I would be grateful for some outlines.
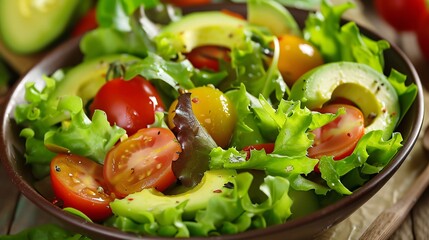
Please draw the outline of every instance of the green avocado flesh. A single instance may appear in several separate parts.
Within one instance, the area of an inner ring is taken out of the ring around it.
[[[274,35],[279,36],[289,34],[298,36],[302,35],[301,31],[295,19],[292,15],[284,6],[277,2],[271,1],[267,1],[263,0],[261,1],[252,1],[248,3],[247,8],[247,18],[249,23],[259,26],[263,26],[268,28]]]
[[[158,38],[168,37],[167,38],[174,36],[174,39],[177,35],[176,41],[173,40],[175,47],[177,47],[180,52],[189,52],[194,48],[199,46],[210,45],[222,46],[224,47],[231,48],[241,43],[245,38],[244,27],[248,24],[245,20],[234,17],[218,11],[211,11],[207,12],[197,12],[186,15],[178,21],[174,22],[163,28]]]
[[[132,219],[137,220],[141,217],[141,213],[148,212],[158,213],[168,208],[175,207],[181,204],[185,204],[183,216],[186,218],[193,218],[197,210],[206,208],[210,198],[217,196],[227,196],[232,193],[234,189],[225,187],[225,184],[230,183],[231,186],[235,186],[236,170],[210,170],[205,172],[203,177],[200,183],[192,189],[180,194],[172,195],[166,195],[152,188],[150,189],[145,189],[139,192],[128,195],[125,199],[115,199],[110,205],[113,212],[118,215],[128,217]]]
[[[62,34],[72,18],[78,6],[80,1],[72,0],[64,0],[60,1],[48,0],[0,0],[0,34],[4,43],[8,48],[17,53],[26,54],[37,52],[45,47]]]
[[[106,75],[110,63],[115,62],[124,63],[141,60],[140,59],[131,55],[121,54],[113,55],[105,56],[84,62],[72,68],[58,84],[55,92],[52,97],[52,98],[56,99],[63,96],[67,96],[76,95],[82,98],[84,104],[94,97],[103,84],[106,82]]]
[[[386,139],[390,138],[398,122],[400,114],[400,108],[397,93],[385,76],[381,73],[364,64],[349,62],[337,62],[323,65],[316,68],[306,73],[293,85],[289,99],[292,100],[301,100],[303,105],[311,109],[321,108],[326,103],[333,99],[340,97],[350,100],[358,106],[364,114],[365,120],[365,131],[382,130],[384,131],[383,137]]]

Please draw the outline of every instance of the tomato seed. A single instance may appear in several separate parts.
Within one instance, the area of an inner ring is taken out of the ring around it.
[[[156,165],[156,169],[158,170],[161,169],[162,165],[163,164],[159,163]]]

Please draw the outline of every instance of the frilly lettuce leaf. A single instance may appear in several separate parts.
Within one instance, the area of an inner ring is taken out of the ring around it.
[[[255,117],[251,109],[252,103],[259,104],[258,99],[246,91],[244,84],[241,84],[240,88],[236,89],[226,92],[226,95],[231,102],[233,102],[237,113],[237,122],[230,142],[230,146],[234,147],[240,150],[245,147],[250,145],[267,142],[262,135],[262,131],[258,128],[258,121]]]
[[[49,146],[49,149],[56,148],[66,149],[67,152],[90,158],[98,163],[103,164],[107,153],[126,132],[125,130],[115,125],[111,127],[105,112],[96,109],[91,119],[88,118],[82,108],[77,112],[72,112],[70,121],[63,121],[62,126],[56,129],[45,132],[44,141],[45,146]],[[70,110],[70,109],[58,107],[58,110]],[[59,105],[60,107],[62,101],[66,101],[70,99],[61,99]],[[75,96],[71,96],[76,98],[81,99]]]
[[[341,160],[334,161],[332,157],[324,157],[319,160],[307,157],[307,150],[313,143],[313,136],[310,131],[326,124],[334,119],[340,114],[344,114],[344,109],[340,109],[336,114],[323,114],[311,111],[306,108],[301,108],[299,102],[282,100],[276,110],[264,98],[260,97],[259,101],[260,105],[255,104],[256,108],[251,108],[259,120],[261,125],[266,127],[260,129],[271,129],[275,144],[274,151],[268,154],[263,150],[252,150],[249,159],[245,151],[239,151],[233,147],[228,149],[214,148],[210,153],[210,169],[237,169],[246,170],[250,169],[263,170],[267,175],[280,176],[287,178],[295,190],[307,191],[313,189],[319,194],[325,194],[330,190],[334,190],[343,195],[349,195],[354,190],[348,189],[342,182],[342,178],[357,169],[359,174],[366,175],[376,174],[383,169],[402,146],[402,136],[398,133],[394,133],[391,139],[386,141],[382,140],[382,131],[373,131],[364,135],[351,155]],[[315,165],[319,162],[321,177],[318,181],[307,176],[313,172]]]
[[[76,154],[86,156],[98,162],[104,162],[104,156],[111,147],[118,141],[121,136],[125,134],[125,130],[121,129],[116,126],[110,126],[104,113],[100,112],[95,114],[92,121],[85,115],[82,100],[75,96],[65,97],[59,100],[50,98],[56,87],[56,80],[52,78],[44,76],[44,87],[32,82],[26,84],[25,98],[26,102],[18,105],[15,110],[14,115],[16,122],[23,127],[20,135],[26,139],[26,151],[25,156],[27,163],[34,166],[33,172],[37,178],[43,178],[49,174],[49,165],[51,160],[56,154],[50,150],[59,151],[69,151]]]
[[[360,173],[369,175],[378,173],[386,166],[401,147],[402,137],[399,133],[394,133],[391,139],[385,141],[382,137],[383,132],[379,130],[377,131],[372,131],[364,135],[357,145],[354,151],[351,155],[340,160],[335,161],[332,157],[321,157],[319,164],[319,168],[322,177],[326,182],[328,186],[338,192],[338,193],[348,195],[352,193],[342,182],[340,178],[355,169],[358,169]]]
[[[175,207],[168,208],[164,211],[160,212],[140,212],[139,215],[147,216],[138,220],[118,215],[110,218],[104,225],[115,227],[123,231],[152,236],[175,237],[208,236],[214,236],[226,234],[233,234],[256,228],[263,228],[275,224],[283,223],[291,214],[290,210],[293,203],[288,194],[289,190],[289,183],[287,179],[280,177],[267,176],[259,188],[266,196],[266,200],[260,203],[252,203],[249,194],[249,188],[254,177],[249,173],[245,172],[237,175],[235,185],[234,194],[230,195],[218,196],[212,197],[207,204],[207,208],[197,211],[195,219],[191,220],[186,220],[182,218],[183,210],[185,206],[186,202]]]
[[[374,41],[361,34],[358,27],[355,22],[349,22],[341,26],[341,17],[344,12],[354,7],[354,3],[350,2],[337,5],[332,5],[328,0],[323,0],[321,3],[320,11],[310,14],[307,19],[303,30],[304,34],[304,38],[310,42],[319,49],[326,62],[345,61],[350,61],[368,64],[379,72],[383,72],[384,66],[384,62],[383,51],[391,45],[385,40]]]

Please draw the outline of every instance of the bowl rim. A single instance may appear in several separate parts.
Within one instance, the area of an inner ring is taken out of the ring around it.
[[[1,115],[2,123],[0,127],[0,155],[3,166],[12,181],[19,189],[22,194],[29,199],[36,205],[56,218],[61,219],[64,223],[71,224],[71,229],[82,232],[82,230],[89,235],[94,231],[99,237],[108,231],[106,237],[121,238],[131,238],[136,235],[114,228],[95,223],[91,223],[79,217],[67,213],[60,208],[52,204],[28,184],[26,184],[22,176],[16,173],[10,164],[8,164],[10,154],[7,147],[6,130],[9,121],[13,118],[11,115],[16,104],[13,99],[24,86],[24,82],[27,76],[34,74],[42,74],[37,71],[45,68],[49,59],[60,57],[64,51],[69,52],[79,44],[80,37],[76,37],[61,44],[52,51],[47,54],[44,58],[18,80],[14,84],[8,92],[1,107]],[[275,225],[260,229],[255,229],[232,235],[223,235],[221,239],[230,239],[262,237],[269,233],[279,233],[287,229],[292,229],[307,223],[323,219],[323,217],[340,210],[351,204],[357,199],[364,198],[366,203],[365,195],[373,191],[377,192],[385,183],[381,180],[387,178],[395,173],[405,160],[407,155],[410,153],[417,141],[423,125],[424,111],[424,103],[423,88],[417,71],[411,61],[401,49],[392,43],[390,49],[397,53],[410,71],[418,90],[413,106],[416,110],[414,122],[414,126],[400,150],[383,170],[374,176],[361,187],[348,196],[346,196],[332,204],[300,218],[287,221],[282,224]],[[358,24],[360,31],[372,38],[384,39],[379,34],[365,27]],[[228,7],[241,5],[232,3],[224,3],[220,4],[212,4],[218,7]],[[311,11],[288,7],[291,13],[298,12],[303,12],[307,13]],[[159,237],[143,236],[139,236],[138,239],[159,239]],[[190,11],[202,9],[199,7],[188,8]],[[348,216],[342,218],[337,218],[337,222],[341,221]],[[197,236],[190,239],[199,239]]]

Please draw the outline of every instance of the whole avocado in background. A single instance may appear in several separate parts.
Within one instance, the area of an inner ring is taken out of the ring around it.
[[[17,54],[30,54],[39,52],[45,49],[61,37],[90,7],[94,3],[91,1],[68,0],[60,1],[45,0],[43,1],[29,0],[18,0],[14,1],[6,0],[0,0],[0,39],[8,49]]]

